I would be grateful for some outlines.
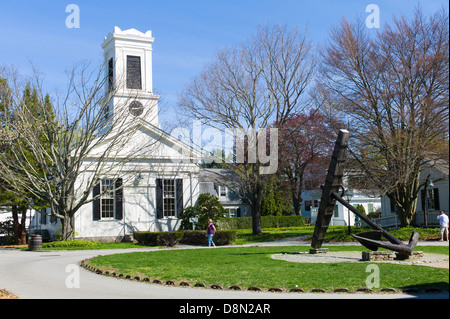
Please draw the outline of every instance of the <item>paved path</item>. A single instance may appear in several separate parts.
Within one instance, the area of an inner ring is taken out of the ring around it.
[[[34,252],[0,248],[0,287],[9,291],[24,299],[70,299],[111,299],[116,298],[125,299],[129,298],[138,299],[150,298],[155,299],[315,299],[319,298],[336,299],[346,298],[351,299],[359,298],[366,299],[379,298],[383,299],[404,298],[417,298],[418,295],[398,294],[330,294],[286,293],[252,292],[175,287],[148,284],[97,275],[77,266],[80,260],[100,255],[122,253],[136,251],[149,251],[158,250],[154,248],[68,251],[48,251]],[[299,240],[289,239],[281,241],[247,245],[245,246],[299,245]],[[425,294],[418,297],[424,298],[450,298],[448,294]],[[427,244],[440,245],[448,245],[448,242],[441,243],[437,242],[429,243],[420,242],[418,246]],[[79,289],[74,285],[77,272],[79,273]],[[309,245],[309,243],[300,243],[300,245]],[[184,249],[193,247],[183,247]]]

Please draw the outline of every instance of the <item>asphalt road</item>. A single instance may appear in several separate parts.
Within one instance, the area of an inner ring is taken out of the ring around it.
[[[219,290],[196,288],[163,286],[113,278],[95,274],[77,266],[81,260],[99,255],[121,253],[135,251],[148,251],[155,250],[155,248],[141,249],[65,251],[25,251],[0,248],[0,288],[8,290],[22,299],[155,299],[290,299],[316,299],[320,298],[333,299],[387,299],[406,298],[449,299],[449,294],[429,294],[419,295],[397,294],[335,294],[281,293]]]

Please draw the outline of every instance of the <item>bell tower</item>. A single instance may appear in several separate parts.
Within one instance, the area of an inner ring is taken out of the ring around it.
[[[107,89],[109,93],[113,94],[112,101],[108,111],[108,117],[126,116],[139,117],[155,126],[159,127],[158,116],[158,102],[159,96],[153,94],[152,67],[152,44],[154,41],[150,31],[143,33],[135,29],[123,30],[116,26],[113,32],[108,34],[102,45],[104,53],[106,73],[108,77]]]

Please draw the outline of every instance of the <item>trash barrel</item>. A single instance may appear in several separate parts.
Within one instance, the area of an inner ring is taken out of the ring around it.
[[[29,239],[28,246],[28,250],[32,251],[43,248],[42,247],[42,236],[37,234],[32,234],[30,238]]]

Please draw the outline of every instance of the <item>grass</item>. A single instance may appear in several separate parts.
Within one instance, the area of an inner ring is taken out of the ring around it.
[[[259,242],[279,240],[291,237],[305,237],[306,239],[310,239],[314,231],[314,226],[308,226],[304,227],[278,228],[271,228],[263,229],[262,233],[258,235],[253,235],[251,229],[237,230],[237,240],[234,244],[245,244]],[[440,239],[439,228],[412,228],[408,227],[389,231],[390,234],[403,241],[408,241],[412,233],[413,229],[417,229],[420,235],[420,240],[436,240]],[[357,242],[350,234],[349,236],[347,226],[330,226],[327,231],[325,239],[326,242]],[[351,227],[351,233],[355,234],[370,230],[372,229],[368,229]]]
[[[263,229],[261,234],[257,235],[253,235],[251,229],[245,229],[237,230],[237,239],[235,243],[239,245],[260,242],[272,241],[279,240],[287,238],[305,236],[312,236],[314,231],[314,227],[309,226],[305,227],[301,227],[279,228],[269,228]]]
[[[337,263],[319,264],[295,263],[271,259],[270,255],[284,252],[289,253],[309,250],[307,246],[287,247],[231,247],[215,249],[164,250],[152,252],[144,252],[120,254],[96,257],[88,262],[97,269],[113,271],[126,275],[148,277],[152,280],[157,279],[162,280],[185,281],[193,285],[200,282],[208,286],[215,284],[228,288],[234,284],[245,289],[251,286],[257,286],[263,289],[268,289],[274,287],[289,289],[297,287],[309,290],[316,288],[331,290],[344,287],[352,291],[365,286],[365,281],[368,275],[366,271],[367,263]],[[380,273],[380,289],[390,287],[395,289],[436,287],[440,289],[448,289],[449,274],[447,269],[441,269],[424,266],[379,263]],[[448,254],[448,247],[420,247],[425,252]],[[354,250],[361,251],[366,249],[358,246],[346,247],[333,247],[328,247],[330,251]]]

